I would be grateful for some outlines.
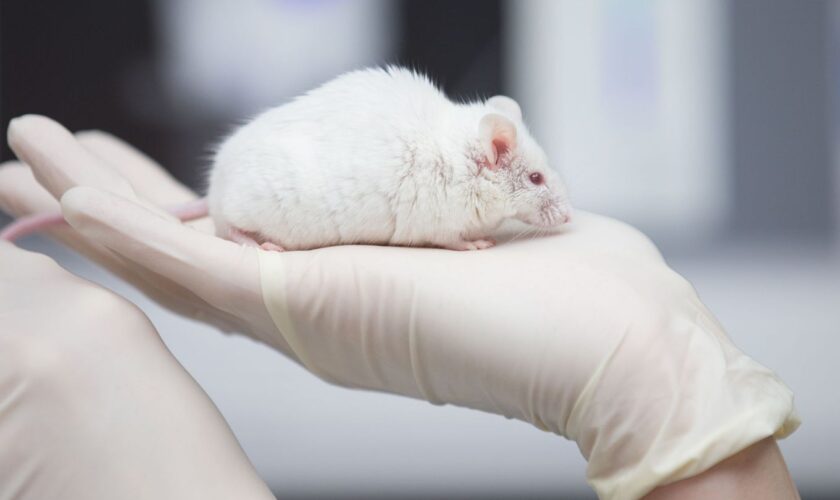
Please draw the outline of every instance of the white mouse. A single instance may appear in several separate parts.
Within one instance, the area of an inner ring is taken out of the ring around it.
[[[494,96],[485,102],[453,103],[423,75],[397,66],[381,69],[365,69],[344,74],[290,102],[264,112],[235,131],[218,147],[210,172],[206,208],[200,203],[171,209],[184,221],[210,213],[219,236],[270,250],[295,250],[345,244],[372,244],[440,247],[457,250],[483,249],[495,244],[487,235],[506,219],[515,218],[545,230],[569,221],[571,212],[564,183],[558,174],[550,168],[545,154],[526,129],[518,103],[505,96]],[[13,239],[64,220],[56,213],[25,218],[1,232],[0,237]]]
[[[484,102],[452,103],[426,76],[393,65],[384,69],[366,69],[347,73],[288,103],[266,111],[237,130],[218,147],[210,174],[207,201],[219,235],[238,241],[255,241],[265,248],[293,250],[356,243],[441,247],[458,250],[483,249],[494,244],[486,236],[505,219],[514,218],[545,229],[567,222],[571,211],[563,181],[548,165],[546,155],[525,128],[518,103],[500,95]]]

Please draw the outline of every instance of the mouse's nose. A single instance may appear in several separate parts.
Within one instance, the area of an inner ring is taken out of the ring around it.
[[[558,218],[559,224],[566,224],[571,222],[572,218],[572,208],[567,204],[563,204],[560,209]]]

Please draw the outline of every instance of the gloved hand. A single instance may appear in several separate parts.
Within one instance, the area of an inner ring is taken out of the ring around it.
[[[602,498],[638,498],[658,485],[695,475],[767,436],[786,437],[797,425],[790,392],[774,374],[738,351],[683,277],[670,270],[652,243],[632,228],[611,219],[578,212],[574,223],[558,236],[517,239],[500,235],[498,247],[478,252],[362,246],[331,247],[312,251],[275,253],[239,246],[206,233],[208,228],[183,225],[155,207],[190,198],[175,182],[138,153],[102,134],[83,136],[80,143],[57,124],[43,117],[24,117],[11,122],[9,143],[51,196],[60,200],[63,213],[74,229],[57,232],[57,237],[125,277],[168,307],[227,329],[239,330],[280,350],[322,378],[344,386],[380,390],[424,399],[437,404],[455,404],[520,419],[575,441],[588,461],[588,480]],[[10,166],[0,174],[0,203],[18,215],[56,206],[21,166]]]
[[[103,288],[68,273],[45,256],[19,249],[6,242],[0,242],[0,498],[7,499],[158,499],[217,498],[268,499],[274,497],[253,468],[213,403],[169,352],[146,317],[135,306]]]

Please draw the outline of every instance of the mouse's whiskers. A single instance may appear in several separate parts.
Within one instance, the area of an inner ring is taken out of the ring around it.
[[[512,243],[518,240],[524,236],[527,236],[535,230],[535,228],[531,226],[525,226],[524,229],[515,234],[514,237],[509,240],[508,243]]]

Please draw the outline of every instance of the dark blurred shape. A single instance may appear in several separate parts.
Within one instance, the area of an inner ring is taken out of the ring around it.
[[[738,0],[727,3],[730,21],[731,143],[733,163],[733,212],[731,218],[733,232],[741,236],[800,236],[812,239],[828,239],[834,226],[832,201],[833,191],[829,101],[829,2],[790,0]]]
[[[428,72],[451,98],[469,100],[478,97],[488,97],[502,92],[501,84],[503,71],[501,54],[502,10],[500,0],[461,0],[456,2],[441,0],[418,1],[414,0],[403,0],[401,4],[403,30],[401,43],[398,48],[400,63]]]
[[[168,138],[164,132],[130,116],[126,101],[124,80],[129,66],[149,57],[153,50],[150,5],[145,2],[115,2],[107,0],[88,0],[84,2],[3,0],[0,10],[0,110],[4,132],[11,118],[26,113],[44,114],[57,120],[72,130],[99,128],[128,139],[137,146],[156,155],[166,148]],[[4,139],[2,145],[2,160],[10,160],[13,156]]]

